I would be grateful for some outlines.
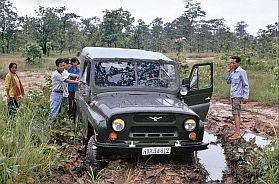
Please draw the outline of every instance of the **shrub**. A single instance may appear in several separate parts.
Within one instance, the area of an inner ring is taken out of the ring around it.
[[[27,43],[24,47],[23,52],[23,56],[27,57],[26,58],[27,63],[31,64],[35,64],[36,62],[37,57],[39,59],[38,61],[39,63],[43,53],[41,47],[36,43]]]

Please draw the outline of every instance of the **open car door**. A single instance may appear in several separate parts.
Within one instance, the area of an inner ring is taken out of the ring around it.
[[[210,104],[210,100],[213,92],[213,63],[204,63],[200,64],[195,64],[192,68],[190,75],[188,79],[183,79],[182,85],[184,85],[188,90],[188,91],[187,95],[181,96],[181,97],[188,106],[195,112],[200,116],[201,120],[203,120],[204,121],[208,112]]]

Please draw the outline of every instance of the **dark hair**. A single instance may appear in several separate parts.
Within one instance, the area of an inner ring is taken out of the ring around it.
[[[55,62],[56,66],[58,67],[60,63],[63,63],[64,61],[64,59],[60,58],[58,58]]]
[[[241,62],[241,58],[238,56],[232,56],[231,59],[235,59],[237,63],[240,63]]]
[[[79,66],[80,62],[79,62],[78,58],[74,57],[72,58],[71,58],[70,62],[71,60],[71,64],[74,63],[76,63],[76,61]]]
[[[12,66],[15,65],[17,66],[17,64],[13,62],[9,64],[9,70],[11,71]]]
[[[64,62],[67,64],[69,64],[70,60],[70,58],[64,58]]]

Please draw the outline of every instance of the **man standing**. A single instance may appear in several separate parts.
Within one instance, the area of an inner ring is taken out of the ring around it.
[[[63,72],[65,68],[65,64],[63,59],[61,58],[60,58],[55,61],[57,68],[57,69],[53,74],[51,80],[52,78],[52,84],[51,82],[52,87],[52,91],[50,97],[50,110],[48,123],[51,127],[54,123],[56,118],[60,111],[62,105],[63,95],[63,85],[66,83],[80,84],[80,81],[76,80],[70,80],[69,78],[70,74],[68,75],[63,75]]]
[[[247,75],[245,70],[240,67],[241,58],[237,56],[232,56],[234,57],[231,57],[231,64],[229,64],[227,64],[226,69],[226,78],[227,84],[230,84],[231,86],[230,92],[230,96],[232,104],[232,113],[234,117],[235,125],[235,131],[234,135],[231,136],[231,139],[238,139],[241,137],[240,134],[240,121],[241,101],[244,105],[246,103],[249,96],[249,87]],[[231,65],[232,64],[233,68],[233,70],[231,73]]]

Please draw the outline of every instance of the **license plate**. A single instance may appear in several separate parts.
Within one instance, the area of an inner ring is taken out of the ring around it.
[[[170,154],[171,152],[171,147],[149,147],[145,148],[142,148],[142,155],[146,155],[161,154]]]

